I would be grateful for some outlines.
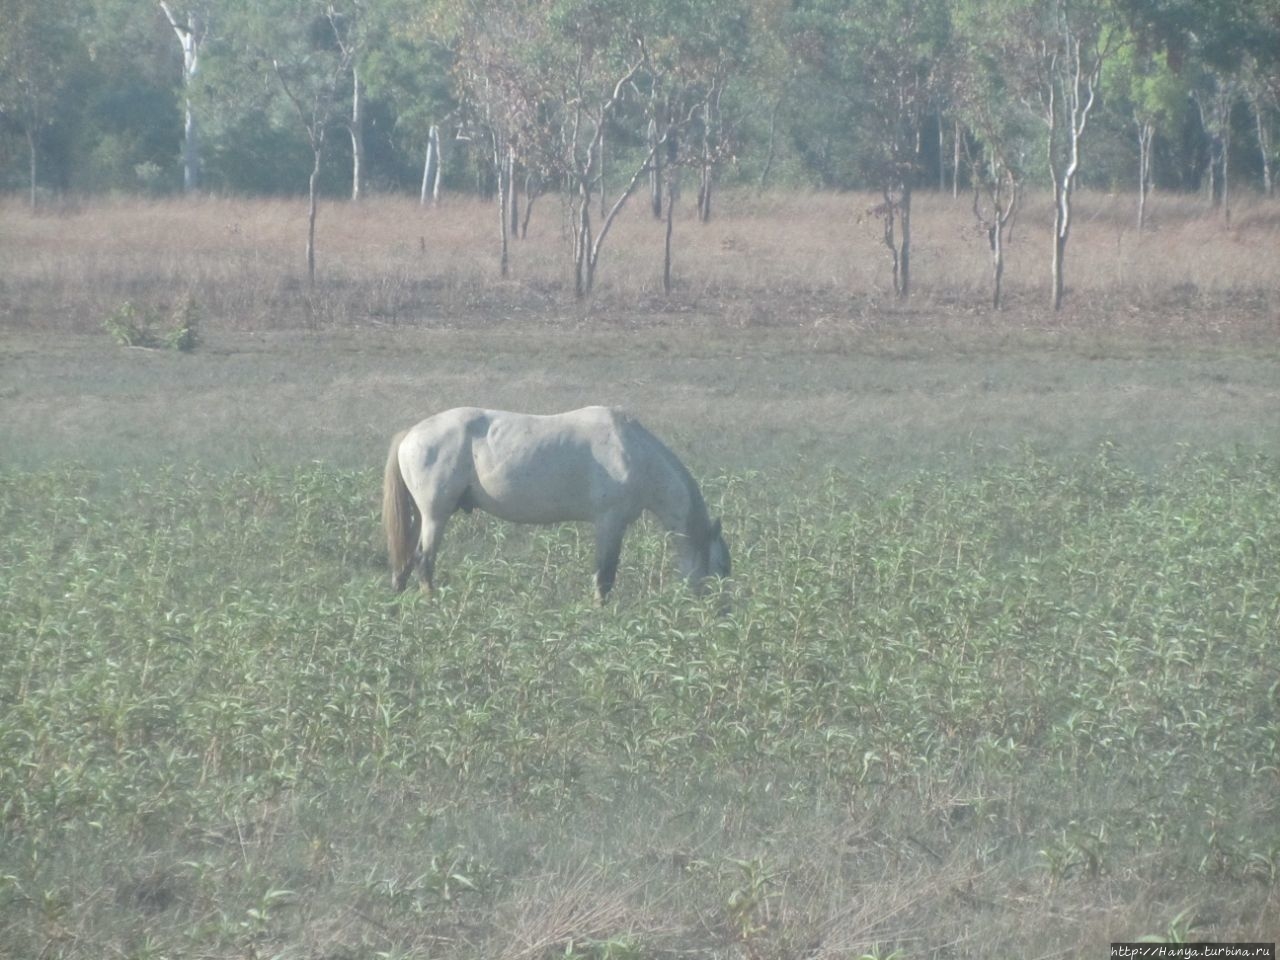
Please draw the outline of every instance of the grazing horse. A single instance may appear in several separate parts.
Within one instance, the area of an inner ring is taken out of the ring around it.
[[[647,509],[675,536],[683,574],[696,590],[707,576],[728,577],[731,562],[718,519],[712,521],[696,481],[673,452],[636,420],[618,409],[595,406],[555,415],[541,416],[467,407],[448,410],[418,423],[392,440],[384,474],[383,524],[387,537],[393,588],[402,591],[416,563],[424,591],[432,591],[436,555],[447,523],[455,512],[479,509],[511,522],[543,524],[587,520],[595,525],[596,594],[602,603],[614,583],[625,529]]]

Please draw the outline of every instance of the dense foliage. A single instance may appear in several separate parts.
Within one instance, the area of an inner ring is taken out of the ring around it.
[[[255,194],[305,190],[316,136],[328,132],[320,182],[329,193],[352,193],[354,179],[382,190],[418,190],[431,127],[442,131],[445,184],[456,190],[502,190],[504,175],[543,184],[611,176],[624,181],[647,159],[670,159],[700,171],[699,194],[708,193],[710,178],[879,189],[910,180],[926,186],[969,180],[973,163],[1008,165],[1034,181],[1042,177],[1045,58],[1060,40],[1096,44],[1106,61],[1083,179],[1105,187],[1138,183],[1140,143],[1150,141],[1149,180],[1185,190],[1235,175],[1262,186],[1275,160],[1280,82],[1280,12],[1267,0],[991,0],[797,1],[653,0],[490,0],[462,5],[436,0],[183,0],[168,4],[97,0],[0,1],[0,186],[13,190],[166,192],[190,187]],[[605,130],[606,160],[590,160],[588,127]]]

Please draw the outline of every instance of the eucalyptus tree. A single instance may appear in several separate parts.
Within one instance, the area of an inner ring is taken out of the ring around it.
[[[1185,75],[1180,75],[1170,66],[1168,50],[1157,48],[1143,38],[1131,34],[1116,46],[1115,55],[1109,59],[1105,67],[1102,80],[1113,110],[1124,109],[1130,114],[1136,138],[1137,154],[1137,203],[1136,220],[1139,233],[1144,231],[1146,223],[1146,201],[1153,184],[1152,155],[1156,134],[1184,109],[1190,93]]]
[[[201,162],[200,139],[194,91],[200,68],[200,57],[208,22],[207,4],[195,2],[177,10],[165,0],[159,0],[159,6],[177,39],[183,54],[183,84],[185,108],[182,154],[184,192],[192,193],[199,189]]]
[[[76,31],[73,4],[64,0],[34,3],[29,0],[0,0],[0,20],[4,25],[0,32],[0,117],[20,129],[26,142],[28,155],[29,202],[32,208],[37,206],[41,143],[44,134],[58,119],[64,107],[64,97],[78,64],[86,58],[84,48]]]
[[[1261,161],[1264,193],[1268,198],[1274,196],[1274,182],[1273,165],[1277,159],[1272,132],[1273,123],[1280,112],[1280,71],[1273,62],[1269,69],[1251,56],[1245,63],[1242,79],[1242,86],[1254,117],[1255,132]]]
[[[743,18],[722,0],[487,0],[458,7],[445,6],[434,17],[437,32],[455,51],[453,70],[463,111],[491,146],[498,191],[502,271],[506,271],[510,199],[518,166],[534,171],[541,179],[563,183],[571,237],[575,297],[583,298],[591,291],[605,241],[617,217],[644,178],[658,170],[659,157],[670,155],[698,124],[703,171],[716,159],[709,142],[720,135],[706,130],[715,119],[715,101],[733,67]],[[617,185],[610,188],[604,177],[604,145],[607,131],[629,149],[617,154],[627,165]]]
[[[440,10],[418,0],[367,0],[362,13],[362,79],[369,96],[385,105],[393,120],[392,141],[407,152],[424,158],[420,203],[439,202],[443,172],[441,126],[458,115],[458,105],[452,78],[456,37],[439,22]]]
[[[1267,114],[1266,93],[1280,91],[1280,7],[1272,0],[1114,0],[1139,43],[1164,52],[1170,70],[1189,88],[1201,125],[1206,146],[1203,179],[1212,204],[1229,217],[1229,187],[1235,110],[1245,98],[1255,107],[1255,126],[1262,151],[1269,156],[1268,128],[1257,120]],[[1270,162],[1263,160],[1264,188]]]
[[[1053,188],[1054,209],[1051,272],[1053,309],[1060,310],[1065,298],[1065,263],[1072,221],[1072,205],[1083,159],[1084,133],[1099,96],[1101,72],[1113,38],[1108,25],[1108,8],[1097,0],[1042,0],[1034,5],[1033,61],[1041,114],[1047,130],[1047,160]]]
[[[921,171],[923,126],[937,89],[945,81],[941,74],[951,30],[949,5],[941,0],[801,0],[791,17],[789,42],[827,98],[847,101],[867,150],[862,161],[884,201],[869,212],[880,219],[891,260],[895,295],[906,299],[911,285],[911,200]]]
[[[1051,306],[1061,310],[1065,296],[1066,258],[1072,225],[1072,206],[1085,156],[1083,148],[1089,121],[1099,101],[1101,72],[1115,41],[1113,9],[1107,0],[988,0],[980,6],[987,25],[988,62],[1012,101],[1025,105],[1042,123],[1042,145],[1053,196],[1051,268]]]
[[[329,132],[344,122],[343,103],[350,91],[352,60],[355,48],[345,35],[353,15],[353,7],[328,0],[227,0],[223,9],[227,47],[237,51],[243,69],[254,75],[260,84],[282,93],[287,109],[305,135],[313,160],[308,181],[308,224],[306,246],[306,263],[309,286],[315,287],[316,249],[315,241],[321,167]]]
[[[1017,81],[1002,68],[1005,62],[1000,50],[988,45],[989,23],[985,9],[971,3],[956,9],[951,106],[957,119],[957,128],[963,127],[972,133],[972,139],[957,134],[957,150],[966,154],[971,165],[972,209],[990,249],[992,286],[991,302],[994,309],[1002,308],[1006,241],[1020,206],[1030,158],[1037,142],[1034,115],[1020,95]]]
[[[526,3],[519,0],[491,0],[461,5],[445,3],[427,7],[422,20],[423,28],[454,53],[451,65],[458,98],[461,136],[482,145],[488,156],[496,189],[500,276],[508,276],[517,171],[521,165],[544,166],[547,154],[553,150],[556,118],[553,99],[556,56],[547,3]]]
[[[332,31],[334,43],[340,53],[339,59],[347,63],[350,74],[350,107],[345,124],[351,143],[352,160],[351,199],[356,202],[360,199],[365,175],[365,82],[362,75],[363,61],[367,46],[366,41],[367,23],[366,0],[343,0],[342,3],[327,2],[324,15]]]

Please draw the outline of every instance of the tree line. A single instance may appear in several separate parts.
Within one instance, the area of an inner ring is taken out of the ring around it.
[[[638,193],[667,228],[686,190],[699,218],[710,219],[722,183],[873,190],[898,295],[911,292],[911,197],[922,188],[966,194],[991,244],[993,304],[1000,305],[1004,239],[1028,187],[1051,191],[1054,211],[1053,300],[1062,303],[1073,194],[1082,183],[1131,192],[1139,231],[1152,187],[1199,191],[1228,217],[1231,186],[1247,181],[1271,195],[1280,119],[1280,4],[1275,0],[38,0],[0,1],[0,187],[25,192],[34,206],[51,194],[218,192],[260,194],[305,191],[310,198],[309,270],[314,278],[314,228],[318,197],[412,190],[427,204],[448,189],[493,197],[501,269],[541,195],[555,194],[568,206],[575,292],[590,292],[606,237],[620,209]]]

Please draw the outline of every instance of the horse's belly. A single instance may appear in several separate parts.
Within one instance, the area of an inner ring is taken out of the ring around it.
[[[556,464],[541,464],[536,461],[517,461],[487,471],[478,469],[472,496],[477,506],[489,513],[510,522],[543,524],[570,521],[588,521],[594,519],[599,508],[598,498],[589,477],[580,471],[568,470]]]

